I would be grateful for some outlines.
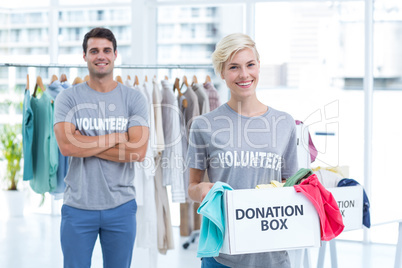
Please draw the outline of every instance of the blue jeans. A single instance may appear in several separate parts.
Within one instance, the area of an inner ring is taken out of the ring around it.
[[[98,236],[99,235],[103,258],[104,268],[129,268],[131,264],[133,250],[136,233],[136,219],[137,205],[135,199],[113,209],[103,210],[84,210],[71,207],[67,205],[63,205],[62,210],[62,217],[60,231],[61,245],[64,258],[64,268],[89,268],[91,265],[91,261],[93,249]]]
[[[204,257],[201,259],[202,263],[201,268],[231,268],[229,267],[219,263],[212,257]]]

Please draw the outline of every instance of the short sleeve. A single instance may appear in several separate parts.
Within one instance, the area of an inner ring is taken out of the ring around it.
[[[130,112],[129,117],[128,128],[135,126],[144,126],[149,127],[149,118],[148,111],[150,108],[148,104],[147,100],[143,93],[137,90],[130,89],[132,92],[130,104]]]
[[[71,98],[69,98],[69,90],[65,90],[61,92],[60,92],[56,98],[54,108],[54,125],[61,122],[67,122],[71,123],[75,125],[75,114],[77,107],[74,107],[74,105]]]
[[[283,158],[283,164],[281,172],[282,174],[282,178],[288,178],[295,174],[297,172],[298,168],[297,147],[296,127],[295,126],[294,119],[292,123],[292,125],[291,132],[286,150],[284,151]]]
[[[208,130],[204,120],[206,120],[205,117],[198,117],[192,124],[190,129],[188,149],[187,156],[187,161],[189,168],[193,168],[203,170],[207,169],[208,163],[207,165],[208,157],[208,145],[205,141]]]

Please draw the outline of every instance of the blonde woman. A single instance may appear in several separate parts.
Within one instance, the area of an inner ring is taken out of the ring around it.
[[[215,72],[224,80],[231,93],[229,101],[213,111],[195,119],[191,127],[189,148],[187,157],[190,169],[190,179],[188,191],[190,198],[197,202],[201,202],[216,181],[221,181],[227,183],[234,189],[252,189],[259,184],[268,183],[272,180],[281,181],[293,175],[298,170],[297,163],[295,121],[289,114],[277,110],[264,104],[257,98],[256,91],[259,82],[260,64],[259,55],[254,41],[248,35],[236,33],[224,37],[217,45],[212,57]],[[202,268],[221,267],[261,267],[290,268],[290,261],[286,251],[238,255],[231,255],[221,254],[217,257],[202,258]],[[209,182],[203,181],[205,170],[208,174]]]

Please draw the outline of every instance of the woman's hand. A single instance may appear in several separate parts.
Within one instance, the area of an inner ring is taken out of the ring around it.
[[[214,184],[215,183],[207,182],[202,182],[198,185],[200,188],[199,192],[200,191],[201,197],[200,204],[204,199],[205,197],[213,186]]]
[[[203,179],[204,181],[205,170],[201,170],[192,168],[190,168],[190,177],[188,191],[189,196],[193,201],[201,203],[204,199],[207,194],[208,194],[209,190],[213,187],[214,183],[208,182],[204,182]]]

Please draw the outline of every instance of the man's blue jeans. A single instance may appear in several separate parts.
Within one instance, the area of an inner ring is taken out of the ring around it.
[[[84,210],[75,208],[65,205],[62,208],[62,217],[60,231],[61,245],[64,258],[64,268],[89,268],[91,265],[91,261],[93,249],[99,234],[103,257],[104,268],[129,268],[131,264],[133,250],[136,233],[136,219],[137,205],[135,199],[115,208],[106,210]]]

